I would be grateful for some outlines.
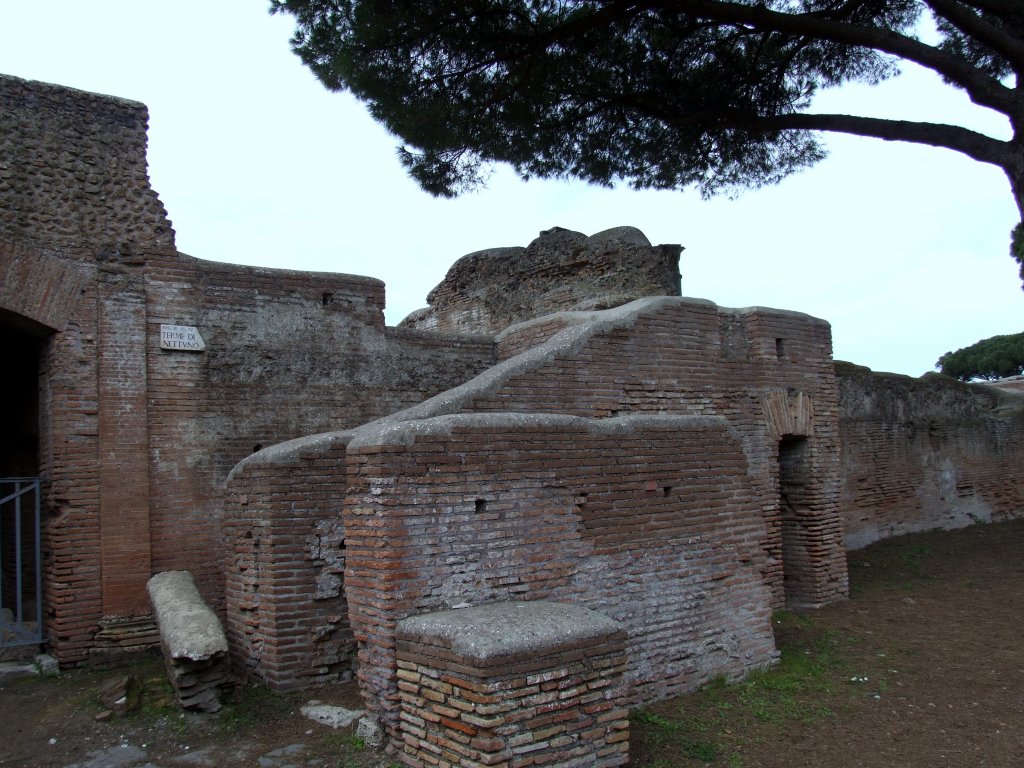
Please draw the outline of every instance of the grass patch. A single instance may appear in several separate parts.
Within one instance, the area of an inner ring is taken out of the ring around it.
[[[772,618],[781,655],[777,665],[753,671],[742,681],[730,683],[723,677],[715,677],[700,691],[678,700],[635,711],[632,715],[631,741],[638,757],[649,751],[658,757],[651,763],[641,760],[636,764],[647,764],[663,768],[701,764],[742,767],[744,746],[787,737],[795,725],[812,726],[833,717],[833,702],[863,694],[860,690],[850,691],[847,651],[858,642],[829,630],[819,630],[810,616],[781,612]]]
[[[292,712],[293,708],[292,702],[285,696],[275,692],[260,684],[251,683],[240,687],[222,709],[218,718],[218,723],[221,727],[233,730],[252,729],[261,723],[279,718]]]

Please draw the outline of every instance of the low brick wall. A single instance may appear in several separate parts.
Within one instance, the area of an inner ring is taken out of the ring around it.
[[[417,616],[400,622],[397,629],[397,662],[400,698],[400,760],[416,768],[435,765],[518,767],[532,765],[567,765],[618,766],[628,761],[628,712],[623,703],[622,679],[626,666],[625,631],[621,625],[596,612],[577,606],[540,601],[504,603]]]
[[[345,492],[345,449],[351,433],[339,432],[303,438],[260,451],[239,464],[228,478],[223,524],[226,565],[226,631],[235,673],[256,678],[277,690],[351,679],[355,642],[349,625],[343,585],[344,555],[342,544],[344,533],[339,513]]]
[[[661,700],[698,687],[719,674],[735,679],[776,659],[770,616],[770,592],[763,578],[765,525],[754,495],[741,442],[723,418],[632,416],[604,419],[532,414],[465,414],[405,422],[384,421],[356,432],[348,446],[348,491],[344,513],[346,558],[345,589],[353,631],[359,642],[358,678],[368,707],[394,735],[399,722],[396,668],[396,625],[409,617],[464,606],[499,602],[548,600],[587,606],[628,627],[629,663],[623,679],[630,705]]]

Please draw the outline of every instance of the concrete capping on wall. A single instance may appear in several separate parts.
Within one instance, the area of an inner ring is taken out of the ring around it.
[[[490,334],[431,331],[399,326],[385,326],[385,336],[389,339],[428,343],[434,346],[449,346],[463,344],[486,345],[495,343],[495,337]]]
[[[411,447],[419,438],[452,438],[454,430],[462,428],[479,429],[496,429],[527,433],[538,430],[575,428],[596,435],[627,435],[639,430],[679,430],[710,429],[732,431],[727,418],[720,416],[644,415],[633,414],[601,419],[559,414],[506,412],[508,413],[455,413],[416,419],[393,420],[386,418],[350,432],[349,450],[354,450],[372,447],[398,446]]]
[[[418,615],[400,621],[396,628],[399,639],[412,644],[427,643],[438,649],[450,651],[454,658],[481,668],[503,667],[516,662],[529,661],[548,652],[584,647],[615,635],[625,639],[627,633],[621,624],[595,611],[582,606],[544,601],[492,603],[474,607]]]
[[[615,330],[632,328],[641,314],[657,312],[661,308],[675,304],[715,307],[714,303],[706,300],[675,297],[654,297],[637,300],[612,309],[584,314],[586,320],[568,326],[537,346],[530,348],[511,358],[503,360],[466,383],[443,392],[419,404],[385,417],[388,421],[401,421],[426,418],[456,412],[470,404],[474,399],[493,394],[510,378],[523,372],[533,370],[557,357],[570,356],[577,352],[594,336]],[[541,322],[543,318],[529,322]]]
[[[433,765],[438,759],[457,766],[511,766],[527,759],[536,765],[621,765],[628,760],[628,713],[620,686],[625,664],[626,629],[619,623],[581,606],[543,601],[502,603],[415,616],[397,624],[397,663],[401,704],[401,759],[409,766]]]
[[[225,481],[225,486],[232,485],[236,477],[253,472],[259,468],[287,468],[311,455],[326,454],[333,450],[346,447],[353,436],[353,429],[309,435],[275,444],[249,455],[233,467]]]

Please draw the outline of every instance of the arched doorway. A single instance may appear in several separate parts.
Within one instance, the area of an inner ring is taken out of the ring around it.
[[[40,362],[45,343],[46,332],[32,322],[0,311],[0,337],[7,362],[0,374],[0,401],[3,412],[3,428],[0,432],[0,648],[42,643],[40,505],[39,394]]]

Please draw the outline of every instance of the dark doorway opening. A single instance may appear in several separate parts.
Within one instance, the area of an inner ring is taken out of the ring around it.
[[[0,647],[40,643],[41,639],[40,571],[41,565],[40,538],[40,486],[39,482],[40,404],[39,390],[41,357],[46,338],[25,329],[25,325],[0,314],[0,338],[6,357],[6,364],[0,374],[0,395],[3,413],[3,427],[0,431]]]
[[[782,545],[785,600],[788,608],[813,604],[814,598],[812,571],[814,564],[811,559],[810,534],[808,523],[811,516],[809,494],[811,482],[810,444],[805,436],[784,436],[779,442],[779,485],[782,533]]]

